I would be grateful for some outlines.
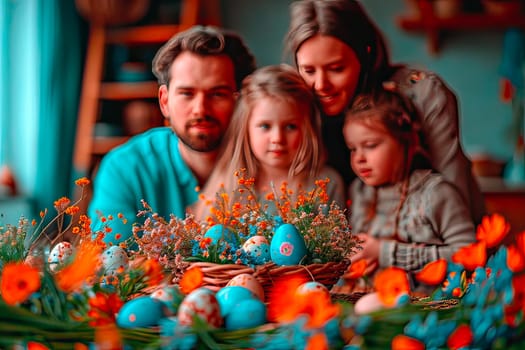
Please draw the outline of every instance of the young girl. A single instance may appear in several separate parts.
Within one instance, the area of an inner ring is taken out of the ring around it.
[[[467,206],[456,187],[446,181],[443,176],[432,171],[421,144],[419,120],[409,102],[393,92],[380,91],[357,97],[346,117],[343,130],[344,138],[351,153],[350,158],[351,167],[358,177],[350,187],[352,229],[362,242],[362,249],[351,257],[352,263],[364,258],[368,264],[368,274],[378,268],[397,266],[407,271],[416,272],[430,262],[442,258],[449,259],[456,250],[475,241],[475,229]]]
[[[294,69],[287,65],[274,65],[258,69],[244,80],[236,108],[224,139],[223,150],[215,168],[201,194],[208,199],[213,199],[216,193],[223,187],[227,194],[237,189],[237,179],[233,174],[240,169],[246,169],[246,176],[255,179],[255,189],[258,195],[264,195],[272,191],[272,185],[278,190],[283,182],[287,183],[288,187],[296,192],[300,187],[307,191],[314,186],[315,180],[329,178],[327,192],[330,204],[333,200],[343,209],[345,205],[345,190],[342,179],[335,170],[324,166],[323,157],[324,152],[320,135],[320,120],[313,93]],[[207,216],[210,207],[200,200],[194,211],[197,218],[203,218]]]

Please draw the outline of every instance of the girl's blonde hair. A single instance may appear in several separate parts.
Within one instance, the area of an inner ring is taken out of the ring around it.
[[[404,151],[404,161],[398,174],[398,181],[402,183],[400,202],[397,208],[396,213],[394,234],[396,235],[399,221],[399,214],[408,193],[410,173],[415,169],[431,169],[431,164],[428,155],[422,142],[423,138],[420,118],[411,101],[399,94],[388,90],[380,89],[368,94],[358,95],[346,115],[343,130],[352,127],[352,123],[361,123],[369,127],[383,130],[390,134],[393,138],[399,142]],[[367,220],[372,220],[376,213],[377,195],[368,210]]]
[[[289,170],[289,179],[300,182],[317,176],[323,165],[323,150],[320,129],[320,117],[313,93],[294,68],[289,65],[283,64],[267,66],[259,69],[244,79],[239,98],[229,126],[226,132],[221,152],[215,169],[206,186],[207,189],[216,190],[223,184],[226,190],[230,191],[236,188],[236,179],[234,173],[240,169],[246,169],[246,176],[257,178],[259,163],[251,151],[248,132],[248,126],[251,113],[258,102],[263,98],[270,98],[283,101],[294,105],[304,113],[301,144],[293,160]]]

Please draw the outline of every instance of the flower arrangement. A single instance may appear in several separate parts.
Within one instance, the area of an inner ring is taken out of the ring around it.
[[[270,260],[255,260],[241,248],[251,237],[262,236],[270,242],[277,228],[286,223],[293,225],[304,239],[307,252],[300,264],[335,262],[347,259],[357,246],[357,241],[351,233],[346,212],[335,203],[329,204],[326,192],[328,179],[316,181],[315,188],[307,192],[300,189],[296,195],[284,182],[278,192],[276,189],[264,196],[265,200],[258,200],[254,190],[255,178],[244,178],[242,170],[236,173],[239,187],[232,193],[227,193],[223,190],[217,193],[214,201],[204,198],[200,198],[211,205],[210,214],[204,222],[198,222],[191,214],[182,219],[171,216],[168,221],[154,213],[147,203],[143,202],[144,210],[138,216],[147,216],[143,224],[134,226],[134,238],[138,244],[140,252],[148,256],[155,256],[167,265],[169,257],[198,261],[252,265],[264,263]],[[218,239],[212,234],[206,234],[219,226],[220,230]]]
[[[312,190],[306,191],[300,189],[295,194],[284,182],[278,190],[274,188],[272,192],[265,195],[262,201],[256,194],[254,188],[255,179],[245,177],[242,170],[236,173],[238,188],[232,193],[227,193],[224,189],[218,192],[213,200],[202,198],[210,207],[210,214],[203,222],[199,222],[190,214],[183,219],[172,216],[168,220],[157,215],[147,203],[143,202],[144,210],[138,214],[146,217],[143,224],[133,226],[134,238],[139,248],[137,254],[152,258],[158,259],[166,269],[172,271],[176,282],[184,270],[193,262],[200,262],[228,265],[229,272],[236,268],[230,265],[248,266],[255,270],[260,266],[271,264],[284,265],[300,265],[338,263],[346,262],[343,271],[348,264],[348,258],[357,246],[356,238],[352,235],[345,210],[334,203],[329,204],[326,189],[329,180],[318,180]],[[277,233],[287,238],[277,238]]]
[[[354,311],[358,311],[364,303],[373,307],[363,314],[355,313],[346,316],[342,321],[343,326],[353,330],[357,336],[352,340],[355,344],[354,348],[373,349],[377,348],[406,349],[466,349],[521,348],[525,343],[525,326],[523,319],[525,313],[523,274],[525,270],[525,232],[518,234],[515,241],[507,246],[500,244],[511,228],[502,216],[495,214],[484,218],[477,230],[477,242],[463,248],[454,254],[451,262],[441,259],[429,264],[416,275],[418,282],[437,287],[431,297],[410,302],[407,276],[401,269],[389,268],[379,274],[374,281],[377,292],[365,296],[356,303]],[[357,273],[352,276],[356,279],[363,277]]]
[[[514,241],[506,246],[501,243],[511,228],[502,216],[487,216],[477,230],[477,242],[456,252],[451,261],[439,260],[429,264],[417,274],[418,281],[437,288],[429,298],[416,297],[412,292],[405,271],[392,267],[379,272],[373,281],[375,292],[364,295],[355,303],[331,294],[321,283],[312,281],[305,269],[275,279],[266,302],[237,285],[226,286],[214,292],[205,287],[206,277],[201,268],[194,266],[183,271],[177,285],[170,283],[165,276],[171,266],[162,258],[172,253],[193,252],[195,242],[190,237],[204,235],[203,226],[190,217],[183,220],[172,218],[166,223],[147,208],[144,212],[154,229],[146,232],[155,243],[144,244],[152,256],[131,253],[119,246],[104,247],[101,237],[111,229],[106,227],[100,232],[91,232],[88,218],[74,210],[75,205],[62,198],[54,204],[67,227],[58,231],[72,236],[73,253],[64,250],[57,264],[47,247],[52,241],[56,246],[63,243],[22,219],[17,226],[1,227],[0,232],[0,348],[21,347],[31,349],[85,349],[93,343],[100,347],[141,349],[150,348],[175,349],[237,349],[242,348],[275,349],[285,348],[300,349],[518,349],[525,345],[524,299],[525,232],[516,235]],[[363,279],[363,263],[351,265],[347,278]],[[172,237],[163,231],[171,229]],[[283,222],[289,218],[281,213]],[[173,235],[182,232],[189,236]],[[167,242],[166,247],[157,242]]]
[[[48,211],[41,212],[41,221],[39,225],[22,217],[16,226],[8,225],[0,228],[0,347],[9,348],[19,345],[36,348],[68,349],[93,343],[99,333],[115,344],[122,343],[123,337],[130,344],[143,344],[142,339],[152,340],[157,338],[158,333],[150,330],[137,330],[120,332],[108,330],[115,322],[115,317],[125,301],[151,287],[158,285],[163,279],[161,267],[156,261],[147,261],[138,266],[127,269],[121,268],[109,272],[103,261],[104,244],[102,240],[104,232],[95,233],[91,231],[89,217],[80,214],[77,222],[74,218],[79,214],[78,203],[84,199],[84,190],[90,181],[84,178],[76,181],[76,185],[82,188],[80,199],[73,203],[64,196],[53,203],[58,214],[45,226],[41,225]],[[57,227],[54,237],[47,231],[54,223]],[[56,257],[50,248],[54,246],[59,248]],[[68,236],[71,241],[60,242]]]

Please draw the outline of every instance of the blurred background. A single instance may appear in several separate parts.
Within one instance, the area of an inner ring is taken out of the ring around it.
[[[51,208],[56,198],[75,195],[73,182],[77,177],[94,175],[97,163],[106,152],[132,135],[163,122],[156,101],[156,85],[151,74],[151,60],[160,43],[176,31],[194,23],[219,25],[240,32],[255,55],[259,66],[283,62],[283,38],[287,28],[289,0],[246,1],[242,0],[130,0],[126,1],[108,0],[0,0],[0,157],[0,214],[0,221],[11,222],[22,214],[32,217],[42,208]],[[491,180],[501,177],[507,164],[517,153],[519,123],[515,119],[520,112],[502,100],[502,62],[509,49],[516,55],[517,74],[521,77],[521,44],[508,46],[504,42],[509,30],[525,28],[525,15],[520,6],[508,13],[490,14],[485,0],[432,0],[422,1],[396,0],[361,0],[363,5],[384,33],[394,63],[405,63],[413,67],[434,71],[441,76],[458,96],[463,147],[482,176],[484,191],[497,201],[493,206],[525,206],[520,177],[512,187]],[[133,33],[132,28],[142,29]]]

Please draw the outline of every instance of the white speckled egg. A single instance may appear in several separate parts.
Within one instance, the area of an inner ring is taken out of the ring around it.
[[[265,301],[264,290],[261,284],[253,275],[249,274],[239,274],[231,279],[227,284],[227,286],[240,286],[245,288],[251,291],[259,300]]]
[[[278,265],[298,265],[307,253],[306,245],[303,237],[294,225],[286,223],[277,228],[271,241],[270,248],[271,260]]]
[[[72,256],[75,251],[75,247],[71,243],[63,241],[65,242],[60,242],[55,245],[52,249],[48,257],[48,261],[49,267],[51,271],[57,271],[63,264],[67,262],[68,258]]]
[[[270,246],[268,241],[265,236],[257,235],[251,237],[243,244],[242,249],[250,258],[251,261],[255,264],[263,264],[267,262],[271,261],[270,250]]]
[[[191,326],[193,322],[193,317],[196,316],[213,328],[217,328],[221,327],[223,322],[220,311],[220,307],[214,292],[206,288],[201,287],[193,291],[184,298],[179,308],[177,317],[180,325]]]
[[[104,270],[104,275],[112,275],[127,270],[128,266],[129,259],[127,254],[125,250],[118,246],[111,246],[104,251],[102,255],[102,262]]]
[[[141,296],[127,301],[122,307],[118,313],[116,320],[119,327],[128,328],[151,327],[159,324],[160,319],[164,317],[163,312],[163,307],[160,301],[148,296]]]
[[[252,328],[265,324],[267,320],[267,312],[266,305],[261,301],[257,299],[245,299],[237,303],[232,311],[227,314],[225,318],[225,328],[229,331]]]

